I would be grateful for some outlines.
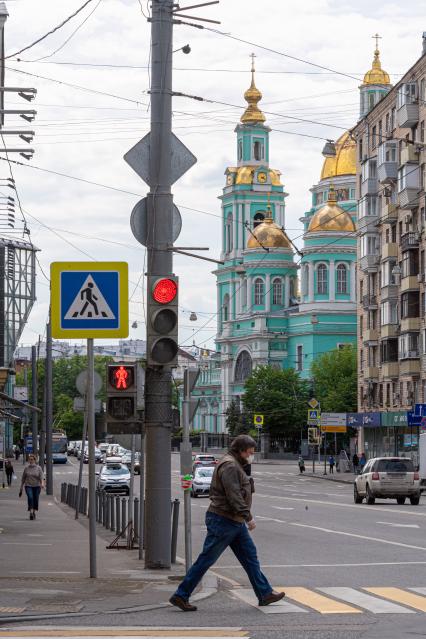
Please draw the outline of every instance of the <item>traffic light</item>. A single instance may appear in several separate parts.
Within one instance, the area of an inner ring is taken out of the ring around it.
[[[314,427],[310,427],[312,428],[308,428],[308,445],[313,446],[317,445],[318,443],[318,428]]]
[[[148,297],[147,348],[147,364],[151,366],[173,366],[177,365],[178,345],[178,278],[174,276],[148,276]]]
[[[137,418],[137,384],[136,382],[137,368],[135,363],[120,363],[116,364],[107,364],[107,422],[117,423],[134,422]]]

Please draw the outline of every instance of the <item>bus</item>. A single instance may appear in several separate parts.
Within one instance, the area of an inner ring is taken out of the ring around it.
[[[68,441],[66,435],[63,431],[53,431],[52,436],[52,459],[53,463],[67,463],[68,459],[67,455],[67,451]]]

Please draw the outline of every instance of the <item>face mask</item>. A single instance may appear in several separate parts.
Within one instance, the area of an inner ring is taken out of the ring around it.
[[[250,455],[249,456],[246,460],[248,464],[252,464],[254,462],[254,458],[255,458],[254,454]]]

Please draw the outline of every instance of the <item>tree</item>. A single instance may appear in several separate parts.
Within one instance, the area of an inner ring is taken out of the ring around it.
[[[357,412],[357,362],[356,349],[349,345],[341,349],[337,349],[324,353],[314,360],[311,368],[314,386],[315,397],[320,401],[322,411],[329,412]]]
[[[300,428],[306,421],[306,415],[308,396],[308,383],[301,379],[299,374],[294,369],[278,369],[268,366],[260,366],[255,369],[252,374],[245,382],[245,392],[243,398],[244,407],[249,423],[253,423],[253,414],[264,414],[264,429],[274,435],[283,436],[292,436],[300,433]]]
[[[226,419],[226,424],[229,434],[233,437],[243,433],[248,433],[250,429],[247,423],[246,416],[242,414],[239,406],[235,400],[232,400],[228,406],[225,411]]]

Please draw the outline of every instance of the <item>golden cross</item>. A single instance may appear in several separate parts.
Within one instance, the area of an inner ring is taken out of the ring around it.
[[[250,56],[252,60],[252,62],[251,71],[254,72],[255,70],[255,64],[254,60],[256,56],[254,53],[251,53]]]
[[[376,51],[378,48],[378,43],[379,39],[382,39],[381,36],[380,37],[378,33],[371,37],[376,40]]]

